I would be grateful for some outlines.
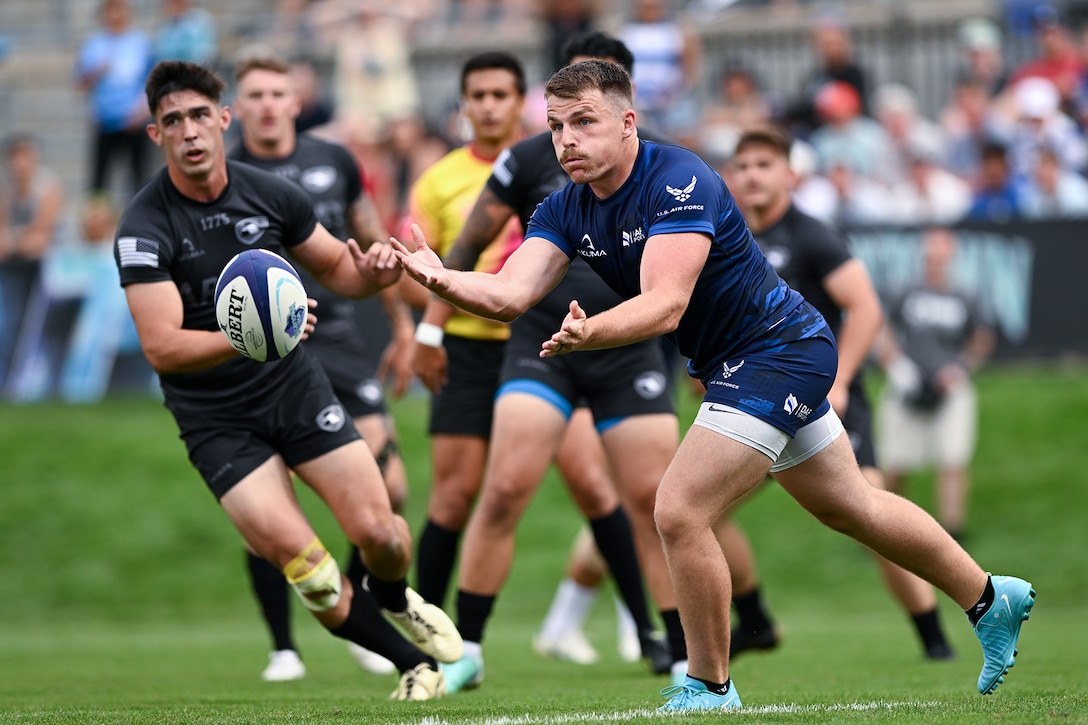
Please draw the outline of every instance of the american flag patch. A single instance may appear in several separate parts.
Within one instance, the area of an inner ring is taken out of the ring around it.
[[[149,267],[159,267],[158,251],[159,246],[156,241],[133,237],[120,237],[117,243],[119,258],[121,267],[134,267],[138,266]]]

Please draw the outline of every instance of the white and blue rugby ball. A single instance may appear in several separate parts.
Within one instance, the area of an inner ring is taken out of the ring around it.
[[[279,255],[264,249],[250,249],[240,253],[230,260],[219,276],[215,290],[215,308],[218,325],[236,350],[244,356],[258,362],[274,361],[285,357],[298,345],[305,328],[307,312],[307,295],[300,279],[293,267]]]

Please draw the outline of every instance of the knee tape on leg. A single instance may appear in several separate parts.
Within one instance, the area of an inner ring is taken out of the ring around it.
[[[396,439],[391,436],[387,440],[385,444],[379,452],[375,459],[382,474],[384,477],[388,465],[393,458],[399,454],[399,446]]]
[[[339,600],[341,591],[341,575],[335,561],[316,536],[309,545],[282,569],[287,580],[299,595],[304,605],[312,611],[319,612],[326,611],[335,607]],[[320,553],[320,558],[316,564],[310,562],[315,553]]]

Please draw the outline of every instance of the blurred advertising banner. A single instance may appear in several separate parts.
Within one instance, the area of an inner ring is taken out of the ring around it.
[[[1083,315],[1084,302],[1078,299],[1088,261],[1088,219],[1050,222],[1026,222],[1012,221],[1002,224],[973,223],[954,226],[958,245],[953,264],[954,285],[975,295],[989,311],[999,332],[995,359],[1041,359],[1088,354],[1088,316]],[[852,251],[866,266],[880,296],[887,301],[921,277],[923,229],[864,228],[847,231]]]

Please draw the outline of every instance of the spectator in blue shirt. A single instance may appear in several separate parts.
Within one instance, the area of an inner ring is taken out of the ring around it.
[[[128,155],[131,186],[133,193],[146,179],[145,167],[148,147],[144,126],[149,118],[144,93],[144,81],[154,62],[152,44],[145,34],[131,27],[131,9],[127,0],[103,0],[100,10],[102,27],[85,41],[79,52],[76,70],[78,86],[89,95],[91,107],[92,139],[91,191],[108,191],[108,174],[111,163],[119,155]]]

